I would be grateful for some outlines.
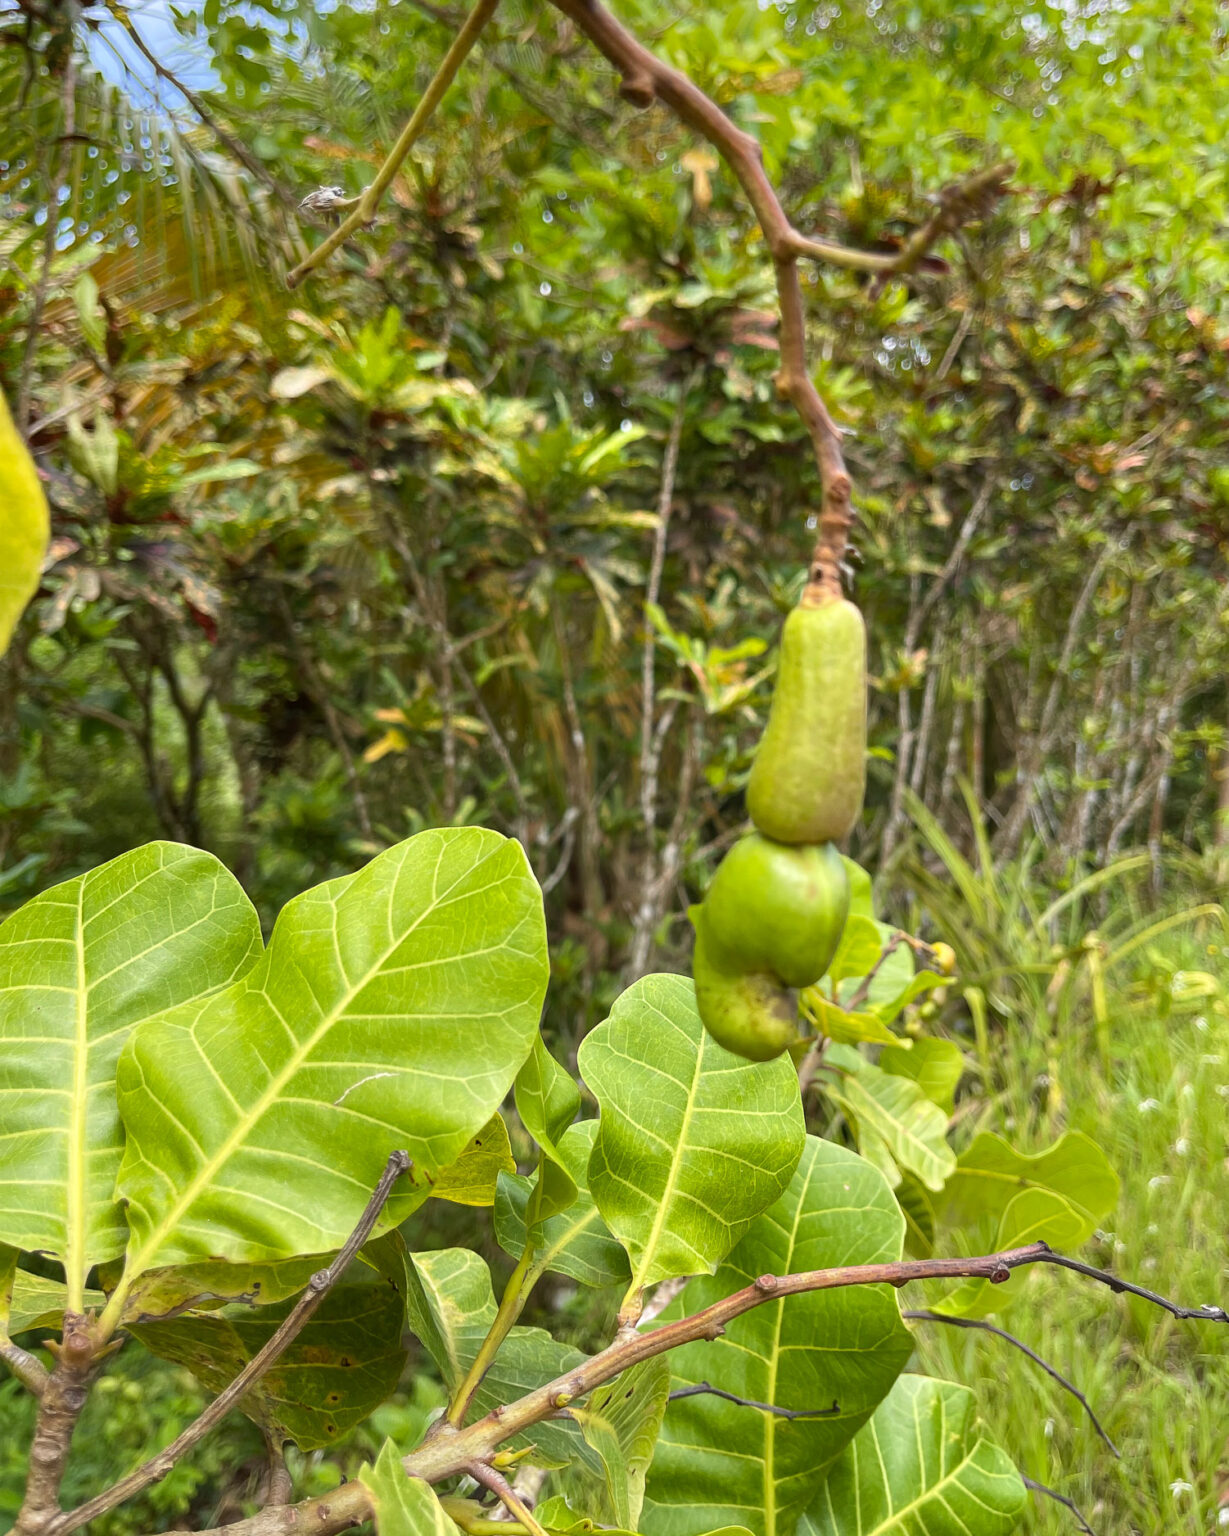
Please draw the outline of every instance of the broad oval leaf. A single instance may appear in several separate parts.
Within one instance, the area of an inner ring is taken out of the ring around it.
[[[3,1265],[0,1263],[0,1337],[14,1335],[37,1329],[60,1330],[68,1304],[68,1292],[64,1282],[35,1275],[19,1269],[9,1275],[7,1282],[3,1279]],[[97,1308],[106,1300],[101,1292],[87,1289],[82,1295],[82,1308]],[[7,1299],[7,1320],[3,1303]],[[18,1256],[11,1250],[13,1263]]]
[[[800,999],[803,1012],[813,1025],[817,1033],[836,1043],[853,1044],[864,1042],[892,1045],[898,1044],[898,1038],[877,1013],[864,1010],[851,1011],[828,998],[818,985],[803,989]]]
[[[558,1156],[577,1187],[577,1196],[567,1209],[540,1222],[535,1229],[536,1252],[533,1261],[534,1271],[560,1273],[588,1286],[629,1283],[630,1268],[625,1248],[611,1235],[589,1191],[586,1173],[599,1122],[590,1119],[569,1127],[557,1144]],[[521,1176],[504,1174],[500,1177],[494,1210],[494,1223],[497,1240],[506,1252],[519,1259],[524,1250],[532,1181]]]
[[[287,1349],[239,1400],[238,1407],[277,1440],[290,1440],[306,1451],[334,1445],[395,1391],[405,1363],[403,1298],[391,1284],[381,1283],[341,1285],[329,1291]],[[271,1338],[294,1303],[256,1309],[233,1306],[219,1312],[189,1314],[169,1320],[133,1326],[132,1331],[152,1353],[189,1369],[210,1392],[221,1392]]]
[[[71,1305],[79,1309],[86,1271],[122,1252],[128,1233],[114,1187],[124,1143],[116,1099],[116,1062],[131,1030],[172,1007],[199,1004],[243,975],[260,953],[259,921],[240,885],[212,855],[177,844],[156,841],[36,896],[0,927],[0,1240],[26,1251],[51,1253],[64,1263]]]
[[[839,1104],[853,1126],[861,1151],[879,1166],[894,1187],[900,1182],[900,1170],[914,1173],[927,1189],[940,1191],[956,1166],[956,1158],[946,1141],[948,1116],[928,1097],[919,1084],[909,1078],[885,1072],[849,1049],[838,1053],[830,1051],[824,1061],[842,1065],[838,1075],[823,1075],[824,1090]]]
[[[742,1522],[758,1536],[791,1536],[799,1513],[813,1500],[826,1470],[870,1416],[910,1357],[912,1343],[890,1286],[819,1290],[764,1303],[730,1322],[722,1339],[683,1346],[669,1355],[676,1387],[704,1382],[741,1397],[794,1410],[839,1410],[827,1416],[792,1420],[705,1394],[671,1402],[648,1479],[644,1527],[649,1536],[699,1536],[724,1523]],[[809,1137],[793,1179],[776,1204],[759,1216],[715,1276],[693,1280],[661,1320],[693,1312],[751,1283],[759,1276],[899,1259],[905,1223],[885,1181],[862,1157],[834,1144]]]
[[[947,1224],[969,1225],[986,1217],[999,1217],[1018,1192],[1029,1187],[1048,1190],[1062,1197],[1082,1218],[1085,1230],[1077,1241],[1084,1241],[1117,1203],[1120,1187],[1118,1177],[1099,1147],[1082,1132],[1069,1131],[1050,1147],[1033,1155],[1020,1152],[998,1135],[983,1132],[964,1150],[946,1187],[940,1213]]]
[[[470,1249],[453,1248],[415,1254],[404,1252],[408,1325],[432,1357],[450,1394],[459,1386],[495,1318],[496,1308],[489,1271],[484,1260]]]
[[[363,1466],[357,1475],[371,1496],[375,1526],[378,1536],[458,1536],[458,1527],[446,1513],[431,1487],[422,1480],[407,1474],[402,1464],[400,1451],[391,1439],[386,1439],[375,1463]]]
[[[235,1302],[251,1306],[276,1304],[303,1291],[312,1275],[327,1266],[331,1254],[318,1254],[261,1264],[233,1264],[217,1260],[145,1271],[126,1291],[120,1322],[151,1322],[188,1310],[208,1310]],[[104,1292],[112,1293],[123,1277],[122,1259],[101,1267],[97,1275]]]
[[[1019,1190],[1004,1208],[991,1247],[997,1252],[1041,1241],[1060,1251],[1068,1251],[1079,1246],[1088,1236],[1084,1216],[1062,1196],[1048,1189],[1032,1187]],[[978,1279],[965,1280],[935,1304],[935,1310],[962,1316],[983,1317],[1002,1310],[1020,1295],[1028,1277],[1026,1267],[1001,1285]]]
[[[632,1290],[666,1278],[714,1270],[751,1223],[787,1186],[801,1154],[805,1132],[796,1074],[788,1057],[754,1065],[718,1046],[700,1022],[692,981],[677,975],[653,975],[641,979],[619,997],[608,1019],[584,1039],[579,1052],[579,1071],[601,1105],[601,1116],[588,1171],[590,1191],[607,1225],[625,1246],[633,1263]]]
[[[118,1189],[130,1204],[129,1278],[152,1266],[212,1257],[258,1261],[337,1248],[353,1228],[392,1149],[409,1151],[419,1200],[493,1114],[533,1045],[548,972],[541,895],[520,844],[479,828],[423,832],[379,856],[355,875],[325,884],[291,902],[280,915],[265,957],[239,983],[202,1005],[178,1008],[134,1033],[119,1066],[120,1105],[129,1137]],[[390,1202],[383,1224],[402,1220],[415,1198],[406,1194]]]
[[[479,1255],[467,1249],[447,1249],[421,1253],[404,1253],[408,1324],[433,1359],[450,1394],[462,1382],[494,1320],[496,1308],[489,1271]],[[516,1327],[511,1330],[473,1397],[470,1418],[512,1401],[580,1364],[587,1358],[579,1351],[556,1341],[542,1329]],[[578,1459],[591,1472],[600,1472],[602,1466],[572,1421],[543,1423],[507,1442],[512,1448],[535,1446],[532,1458],[539,1465],[562,1467]]]
[[[987,1536],[1006,1536],[1017,1526],[1026,1501],[1025,1486],[1006,1453],[982,1435],[976,1422],[974,1396],[965,1386],[906,1374],[839,1458],[814,1504],[799,1523],[798,1536]]]
[[[954,1109],[955,1092],[964,1070],[964,1057],[959,1045],[952,1041],[936,1037],[922,1037],[912,1041],[909,1049],[899,1044],[888,1047],[881,1052],[878,1064],[881,1070],[893,1075],[913,1079],[928,1099],[950,1116]]]
[[[0,1342],[7,1342],[11,1337],[9,1326],[19,1254],[17,1250],[5,1245],[0,1245]]]

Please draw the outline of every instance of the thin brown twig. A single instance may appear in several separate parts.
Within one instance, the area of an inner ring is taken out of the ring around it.
[[[381,198],[446,93],[459,69],[497,8],[498,0],[478,0],[437,69],[423,96],[373,180],[338,227],[287,275],[287,287],[294,288],[312,271],[324,263],[359,227],[372,221]]]
[[[909,936],[902,930],[897,930],[886,943],[873,965],[847,1003],[838,1005],[851,1014],[857,1012],[867,1000],[872,986],[881,968],[901,944],[909,941]]]
[[[643,108],[661,100],[716,149],[737,177],[752,206],[774,262],[780,317],[778,392],[792,403],[810,436],[822,483],[822,502],[817,521],[818,533],[810,570],[810,583],[839,595],[840,573],[852,519],[850,478],[843,460],[840,432],[813,383],[807,362],[805,312],[797,263],[804,256],[881,272],[902,271],[917,263],[929,245],[1001,195],[1012,167],[1004,162],[980,171],[938,194],[936,211],[899,252],[887,256],[855,252],[830,242],[809,240],[793,227],[763,167],[761,146],[754,136],[741,130],[686,74],[663,63],[595,0],[552,0],[622,74],[621,95],[632,104]]]
[[[180,1457],[221,1421],[251,1385],[265,1373],[288,1348],[369,1237],[398,1179],[411,1168],[411,1160],[404,1150],[392,1154],[353,1232],[330,1264],[312,1276],[303,1295],[273,1335],[215,1400],[167,1447],[103,1493],[41,1526],[42,1536],[59,1536],[82,1526],[168,1474]]]
[[[840,1413],[840,1404],[834,1401],[830,1407],[810,1409],[790,1409],[740,1396],[713,1386],[706,1381],[671,1391],[668,1395],[670,1401],[703,1395],[711,1395],[740,1406],[756,1409],[790,1421],[832,1416]]]
[[[1097,1536],[1095,1532],[1073,1500],[1050,1487],[1024,1474],[1020,1474],[1021,1480],[1026,1488],[1042,1495],[1066,1507],[1073,1515],[1078,1522],[1080,1531],[1086,1536]]]
[[[494,1468],[483,1462],[473,1462],[465,1466],[464,1471],[482,1486],[495,1493],[510,1515],[533,1536],[549,1536],[545,1529],[509,1482]]]
[[[1120,1458],[1120,1452],[1106,1431],[1083,1393],[1054,1367],[1018,1337],[984,1319],[953,1316],[925,1309],[903,1311],[902,1316],[907,1320],[940,1323],[959,1328],[985,1332],[1002,1339],[1023,1353],[1077,1400],[1083,1408],[1096,1432],[1115,1458]]]

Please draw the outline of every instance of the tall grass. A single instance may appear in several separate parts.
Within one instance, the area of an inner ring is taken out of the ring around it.
[[[996,873],[984,848],[967,861],[922,814],[917,823],[925,842],[903,869],[921,917],[948,935],[960,955],[964,996],[952,999],[942,1022],[972,1045],[982,1081],[964,1103],[958,1141],[981,1129],[999,1130],[1030,1151],[1069,1128],[1084,1131],[1104,1149],[1122,1179],[1122,1200],[1087,1257],[1187,1305],[1229,1302],[1229,931],[1222,908],[1199,897],[1188,860],[1171,871],[1171,906],[1157,910],[1145,859],[1128,859],[1050,899],[1031,878],[1028,861]],[[1016,1351],[989,1336],[928,1324],[921,1344],[924,1369],[976,1385],[986,1425],[1028,1475],[1073,1499],[1098,1536],[1201,1536],[1229,1529],[1229,1328],[1199,1321],[1178,1321],[1146,1303],[1111,1293],[1062,1271],[1031,1271],[997,1321],[1020,1337],[1083,1390],[1122,1454],[1114,1461],[1075,1402]],[[1066,1536],[1079,1527],[1068,1509],[1038,1498],[1022,1527],[1037,1536]]]

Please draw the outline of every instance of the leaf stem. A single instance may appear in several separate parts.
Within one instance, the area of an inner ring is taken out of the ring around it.
[[[531,1270],[535,1247],[527,1234],[525,1248],[505,1287],[496,1315],[465,1377],[454,1394],[447,1415],[448,1422],[455,1427],[460,1427],[473,1397],[502,1344],[522,1311],[538,1275]]]
[[[548,1536],[547,1532],[513,1487],[497,1470],[483,1462],[473,1462],[462,1469],[483,1486],[495,1493],[514,1520],[533,1536]]]
[[[293,289],[312,271],[323,264],[359,227],[372,221],[381,198],[450,86],[459,69],[497,8],[498,0],[478,0],[436,71],[423,96],[371,183],[360,196],[356,205],[338,227],[287,275],[287,286]]]
[[[48,1536],[59,1536],[82,1526],[168,1474],[180,1457],[221,1421],[252,1384],[264,1374],[287,1349],[369,1237],[398,1179],[411,1167],[411,1160],[405,1151],[393,1152],[357,1225],[330,1265],[314,1274],[302,1296],[274,1334],[218,1397],[167,1447],[99,1495],[47,1522],[42,1528]]]

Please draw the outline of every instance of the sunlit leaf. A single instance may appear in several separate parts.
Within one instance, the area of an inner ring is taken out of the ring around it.
[[[636,1287],[676,1275],[712,1271],[754,1219],[787,1185],[803,1146],[804,1129],[796,1075],[788,1057],[754,1065],[718,1046],[701,1024],[690,979],[658,974],[641,979],[619,997],[607,1021],[587,1036],[579,1050],[579,1070],[602,1108],[589,1168],[589,1188],[605,1222],[629,1251]]]
[[[1028,1497],[1023,1482],[1007,1455],[982,1433],[976,1419],[973,1393],[961,1385],[905,1374],[837,1461],[817,1498],[799,1522],[798,1536],[973,1536],[1006,1536],[1016,1528]]]

